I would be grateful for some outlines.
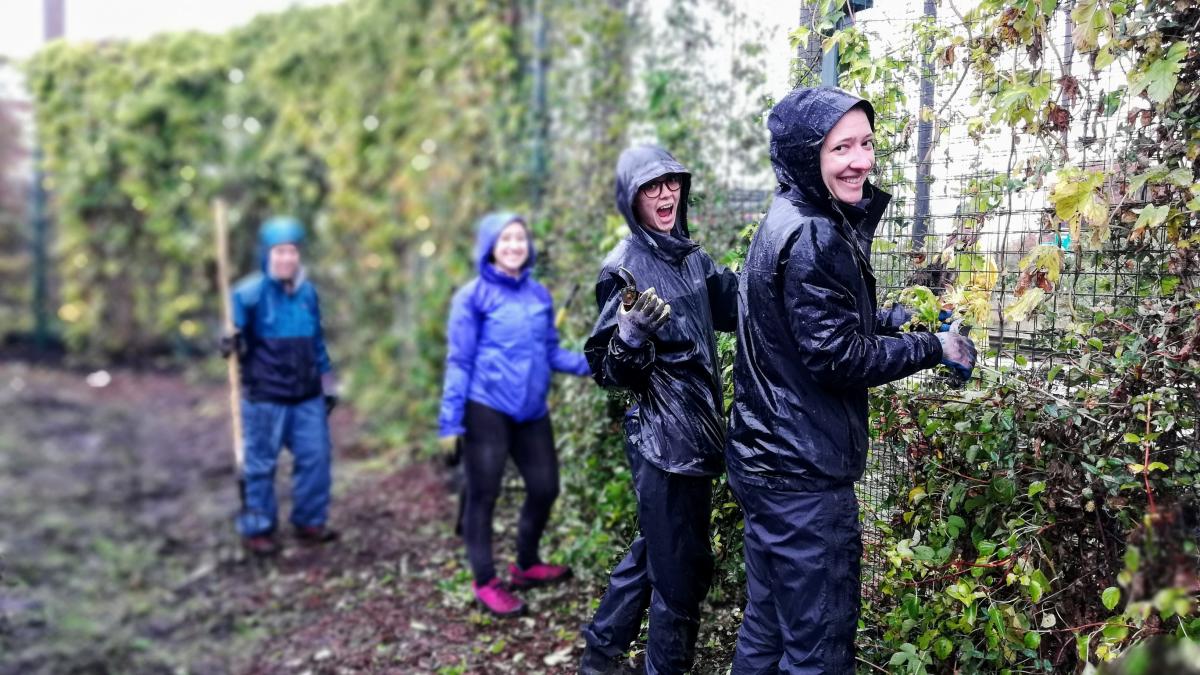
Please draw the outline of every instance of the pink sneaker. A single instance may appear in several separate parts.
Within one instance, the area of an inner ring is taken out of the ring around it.
[[[521,589],[547,585],[571,578],[573,573],[569,567],[542,563],[538,563],[524,570],[514,564],[510,565],[511,585],[516,588]]]
[[[494,614],[501,617],[515,616],[524,613],[526,608],[523,602],[507,590],[498,578],[494,578],[482,586],[473,582],[472,587],[477,600],[488,610]]]

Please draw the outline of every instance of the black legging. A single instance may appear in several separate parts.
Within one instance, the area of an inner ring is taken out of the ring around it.
[[[482,586],[496,576],[492,547],[493,513],[501,488],[506,459],[511,454],[525,482],[526,497],[520,513],[517,537],[517,564],[524,569],[539,563],[538,544],[559,491],[558,466],[549,416],[528,423],[518,423],[495,409],[470,401],[465,412],[466,435],[463,450],[463,462],[466,479],[466,500],[463,528],[468,557],[476,582]]]

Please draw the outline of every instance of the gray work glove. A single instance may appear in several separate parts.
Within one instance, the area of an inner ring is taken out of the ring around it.
[[[617,319],[619,338],[631,347],[639,348],[670,319],[670,305],[656,295],[655,289],[652,287],[642,292],[632,307],[628,311],[622,307],[619,311]]]
[[[977,351],[975,346],[969,338],[961,333],[962,329],[962,320],[955,322],[947,331],[935,333],[942,349],[942,357],[941,364],[946,366],[964,383],[970,380],[977,358]]]

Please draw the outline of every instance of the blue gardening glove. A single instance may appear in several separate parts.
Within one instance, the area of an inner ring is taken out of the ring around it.
[[[953,311],[944,309],[940,311],[938,318],[939,323],[938,332],[947,332],[951,330],[951,320],[953,316]]]
[[[619,311],[617,319],[619,338],[632,348],[639,348],[670,319],[670,305],[656,295],[655,289],[651,287],[640,294],[633,306],[628,311],[622,307]]]
[[[936,334],[942,349],[942,357],[941,364],[946,366],[964,383],[970,380],[977,358],[977,351],[975,346],[969,338],[961,333],[963,328],[961,320],[951,325],[947,330]]]

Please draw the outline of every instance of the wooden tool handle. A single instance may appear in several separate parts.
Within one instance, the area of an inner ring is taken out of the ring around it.
[[[218,283],[223,313],[223,330],[225,335],[232,335],[235,331],[229,277],[229,263],[226,203],[218,198],[213,204]],[[240,387],[240,362],[236,348],[227,359],[228,371],[231,420],[234,455],[237,472],[240,478],[244,464],[243,432],[242,423]]]

